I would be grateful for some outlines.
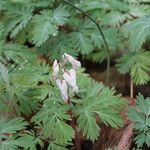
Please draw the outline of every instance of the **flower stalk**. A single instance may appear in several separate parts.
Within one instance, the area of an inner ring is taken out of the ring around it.
[[[75,140],[74,138],[75,148],[77,150],[81,150],[81,145],[80,138],[78,134],[78,132],[76,128],[76,119],[74,117],[71,107],[73,105],[71,101],[70,102],[69,89],[73,91],[71,92],[78,93],[78,87],[76,81],[76,69],[78,69],[81,65],[81,63],[73,57],[70,55],[65,53],[62,57],[62,61],[60,65],[57,61],[56,59],[54,62],[52,68],[53,69],[52,78],[54,80],[56,80],[56,84],[58,87],[62,96],[63,101],[70,106],[69,115],[71,116],[71,120],[70,124],[73,129],[74,129],[75,133]],[[72,66],[72,68],[67,70],[65,67],[65,66],[68,61]],[[62,76],[63,77],[59,78],[59,71],[61,67],[62,72]]]

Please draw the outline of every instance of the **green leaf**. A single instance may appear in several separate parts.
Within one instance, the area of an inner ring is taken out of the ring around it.
[[[0,74],[2,77],[4,81],[8,86],[9,84],[9,77],[7,68],[2,64],[0,62]]]
[[[131,75],[135,83],[135,84],[139,84],[139,85],[147,83],[150,79],[150,77],[148,73],[150,70],[150,52],[142,52],[136,55],[138,56],[135,56],[135,60],[133,66],[131,66]]]
[[[34,52],[30,49],[29,49],[26,47],[16,43],[5,43],[3,47],[2,46],[2,51],[0,51],[2,55],[3,54],[8,60],[13,60],[14,62],[18,64],[22,63],[22,65],[24,61],[24,63],[29,62],[36,62],[36,57],[35,52]]]
[[[12,4],[9,6],[6,7],[10,7],[9,11],[7,11],[7,18],[5,22],[6,28],[5,34],[7,35],[10,34],[10,37],[13,38],[23,29],[25,29],[28,24],[32,18],[32,14],[33,8],[29,6],[23,5],[25,6],[21,5],[23,6],[19,5],[17,6],[14,4]]]
[[[70,35],[60,31],[58,34],[58,35],[48,39],[47,42],[46,42],[39,47],[38,50],[40,54],[44,54],[43,53],[49,56],[50,58],[50,60],[55,60],[55,59],[59,60],[61,59],[63,54],[66,53],[67,53],[73,56],[77,56],[78,53],[75,49],[74,51],[74,46],[71,44]],[[52,46],[49,46],[50,45]]]
[[[68,10],[67,12],[66,7],[64,7],[60,6],[56,8],[53,12],[52,18],[55,22],[57,25],[64,25],[66,23],[67,19],[67,18],[69,15]]]
[[[105,15],[104,16],[102,20],[102,22],[104,25],[108,25],[120,27],[126,19],[130,18],[131,17],[127,14],[124,14],[120,12],[116,11],[113,11]]]
[[[4,44],[3,35],[5,28],[4,29],[4,24],[0,22],[0,53],[2,51],[3,45]]]
[[[4,24],[0,22],[0,41],[2,39],[4,30],[5,28],[4,29]]]
[[[48,150],[68,150],[66,147],[66,145],[59,145],[59,143],[51,142],[50,143],[47,149]]]
[[[104,49],[104,50],[95,51],[90,55],[86,56],[86,59],[92,60],[92,61],[100,63],[104,61],[107,57],[108,56],[108,52]]]
[[[128,115],[131,120],[134,124],[134,129],[136,130],[135,134],[136,132],[136,137],[133,139],[135,140],[138,147],[138,148],[143,146],[144,143],[146,143],[149,148],[150,146],[150,127],[149,129],[150,125],[150,98],[148,97],[149,98],[144,98],[140,93],[137,97],[137,102],[136,106],[132,107],[129,108]]]
[[[138,94],[137,99],[137,104],[139,108],[140,112],[144,113],[146,116],[150,116],[150,98],[144,99],[144,96],[140,94]]]
[[[82,54],[90,54],[88,53],[92,52],[93,48],[93,46],[90,40],[87,36],[80,32],[73,32],[71,35],[71,40],[74,46],[75,50],[76,50]]]
[[[77,121],[79,128],[83,130],[83,135],[87,137],[89,139],[94,141],[95,140],[96,140],[100,132],[100,129],[97,123],[96,124],[96,120],[92,111],[91,113],[90,110],[87,110],[82,107],[77,109],[80,109],[78,110],[77,110],[76,114],[78,117],[77,116]]]
[[[109,49],[112,50],[116,50],[119,46],[120,41],[118,32],[116,28],[110,27],[112,28],[103,28],[102,30],[104,34],[106,40],[108,44]],[[94,46],[102,49],[106,48],[105,44],[104,43],[103,39],[97,28],[96,29],[98,30],[94,30],[94,25],[91,30],[93,30],[90,36],[91,36],[91,39],[94,44]]]
[[[65,122],[71,120],[70,116],[66,113],[69,111],[69,107],[67,105],[59,104],[55,99],[57,98],[51,96],[51,99],[47,99],[44,103],[43,108],[34,116],[33,121],[34,121],[38,124],[41,124],[42,122],[43,129],[43,133],[45,137],[48,137],[54,140],[58,143],[63,144],[67,144],[65,143],[71,142],[74,137],[74,131],[72,127]],[[55,101],[52,101],[53,100]]]
[[[148,147],[150,147],[150,131],[148,131],[146,135],[146,140],[145,140]]]
[[[116,65],[118,69],[119,72],[123,74],[128,73],[129,72],[131,67],[133,66],[135,62],[134,61],[135,53],[131,52],[127,52],[129,53],[126,53],[121,57],[117,60],[117,64]]]
[[[150,17],[144,17],[137,19],[124,26],[124,30],[125,34],[128,33],[129,33],[129,47],[132,51],[136,51],[140,49],[145,42],[147,37],[149,36],[150,32]]]
[[[139,133],[135,138],[137,146],[138,146],[138,148],[142,147],[146,139],[146,137],[145,133]]]
[[[118,64],[116,66],[118,67],[118,71],[121,73],[125,73],[124,74],[129,72],[131,75],[133,79],[135,84],[137,84],[141,85],[147,83],[150,79],[150,77],[148,73],[150,70],[150,52],[145,51],[141,50],[134,52],[129,52],[125,54],[120,58],[118,60]]]
[[[122,120],[120,116],[119,117],[119,113],[124,106],[124,101],[118,96],[114,96],[115,91],[112,90],[103,86],[103,85],[91,80],[90,78],[86,77],[79,73],[77,81],[79,83],[79,87],[80,91],[78,95],[80,96],[81,100],[79,103],[77,102],[76,106],[74,107],[73,108],[75,115],[77,118],[77,122],[79,126],[80,129],[83,130],[83,134],[89,139],[93,140],[93,141],[97,139],[100,129],[97,123],[95,117],[99,117],[101,121],[102,122],[115,128],[119,127],[117,126],[122,126]],[[81,77],[80,75],[82,75],[82,79]]]
[[[6,119],[1,119],[0,122],[0,136],[4,136],[1,134],[6,134],[9,133],[7,134],[15,133],[20,130],[23,129],[25,129],[28,124],[29,123],[25,122],[22,118],[15,118],[10,120]]]
[[[29,149],[33,150],[37,150],[37,144],[40,144],[42,147],[43,143],[39,138],[35,137],[35,134],[34,136],[31,132],[30,134],[19,134],[20,137],[15,139],[14,144],[16,144],[17,147],[22,147],[27,150]]]
[[[82,9],[84,11],[91,11],[97,9],[105,9],[109,8],[109,5],[105,2],[102,1],[100,2],[96,0],[97,1],[85,0],[87,1],[82,1],[82,3],[80,3],[79,7],[80,5],[80,9]]]
[[[34,44],[36,44],[36,46],[40,46],[41,45],[45,42],[46,42],[50,35],[55,36],[58,34],[58,27],[59,25],[63,25],[66,21],[68,16],[69,16],[68,12],[65,9],[65,7],[62,7],[60,6],[53,11],[53,12],[50,10],[44,10],[39,14],[41,15],[36,15],[33,20],[34,24],[33,35],[33,39],[32,39]]]
[[[129,6],[130,8],[130,12],[129,12],[132,16],[137,17],[143,17],[149,15],[150,12],[149,7],[148,5],[144,5],[140,4],[140,5],[139,5],[134,4]]]
[[[20,134],[13,135],[13,136],[8,138],[7,140],[3,140],[0,144],[0,149],[3,150],[17,150],[21,148],[23,148],[25,150],[35,150],[38,148],[36,147],[38,143],[42,148],[43,146],[43,142],[39,139],[35,137],[36,136],[32,134],[34,133],[28,132],[28,133]]]
[[[43,0],[45,1],[37,0],[32,1],[34,2],[34,6],[37,7],[47,7],[53,5],[53,4],[55,0]]]
[[[35,46],[40,46],[42,44],[48,39],[50,35],[54,35],[55,33],[57,36],[58,29],[56,25],[56,24],[53,23],[52,16],[52,11],[48,10],[43,10],[40,15],[37,15],[33,18],[35,19],[33,20],[35,25],[33,31],[33,43],[37,45]]]
[[[109,4],[111,9],[114,10],[119,10],[121,12],[128,12],[129,11],[129,7],[128,7],[127,3],[123,2],[125,1],[117,0],[112,0],[114,1],[110,0],[107,0],[108,4]]]
[[[19,10],[17,10],[17,9],[12,12],[11,12],[10,16],[12,20],[13,18],[12,23],[14,20],[18,20],[14,23],[16,23],[16,25],[11,32],[10,37],[15,37],[19,32],[20,31],[27,26],[27,25],[32,18],[32,13],[33,9],[29,7],[29,8],[24,7]]]

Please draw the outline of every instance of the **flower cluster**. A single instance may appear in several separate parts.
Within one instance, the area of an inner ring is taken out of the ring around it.
[[[71,88],[73,92],[78,93],[78,87],[76,83],[76,69],[80,67],[81,65],[82,64],[73,57],[68,54],[65,53],[62,57],[63,63],[63,65],[60,65],[57,60],[55,60],[52,67],[53,71],[52,76],[53,80],[56,80],[56,83],[62,95],[63,100],[66,102],[67,102],[69,98],[68,94],[68,90],[69,86]],[[65,68],[65,64],[68,62],[71,63],[72,67],[70,70],[66,70]],[[59,79],[59,73],[61,67],[63,74],[63,76],[62,74],[63,79]]]

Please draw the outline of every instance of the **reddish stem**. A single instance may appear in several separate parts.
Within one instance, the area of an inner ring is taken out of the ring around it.
[[[134,86],[132,77],[130,77],[130,96],[132,100],[134,96]]]
[[[80,138],[78,132],[76,128],[76,119],[74,118],[72,110],[70,108],[69,112],[68,112],[71,117],[71,119],[72,119],[70,124],[73,129],[74,129],[75,133],[75,140],[74,138],[75,149],[73,150],[81,150],[81,143]],[[69,106],[71,104],[69,100],[68,102]]]
[[[81,143],[79,135],[77,129],[76,131],[76,124],[74,119],[71,121],[75,122],[73,123],[75,126],[74,128],[75,132],[75,140],[74,138],[75,145],[75,149],[77,150],[81,150]]]

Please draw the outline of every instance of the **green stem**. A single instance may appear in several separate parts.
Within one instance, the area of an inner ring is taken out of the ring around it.
[[[110,67],[110,52],[106,39],[102,30],[99,24],[90,16],[85,12],[79,8],[75,6],[70,2],[67,0],[63,0],[68,4],[82,13],[90,19],[97,27],[99,31],[100,35],[101,35],[103,40],[108,54],[107,55],[107,64],[106,79],[106,83],[108,86],[109,81]]]

